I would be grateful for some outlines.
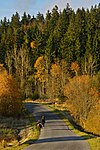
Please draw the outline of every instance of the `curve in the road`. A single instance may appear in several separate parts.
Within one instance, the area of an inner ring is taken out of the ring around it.
[[[28,110],[32,112],[35,116],[38,121],[39,118],[40,120],[42,115],[45,115],[46,119],[45,127],[42,128],[41,131],[39,139],[31,145],[25,148],[24,150],[89,150],[89,144],[85,141],[84,137],[77,136],[73,131],[69,129],[66,125],[58,116],[45,106],[39,104],[29,103],[26,106]]]

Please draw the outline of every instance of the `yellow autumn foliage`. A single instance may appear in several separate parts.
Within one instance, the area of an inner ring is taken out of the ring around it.
[[[87,119],[85,124],[85,128],[86,130],[95,134],[100,135],[100,99],[99,102],[96,104],[95,105],[91,111],[90,112]]]
[[[71,70],[75,70],[78,71],[79,69],[79,65],[75,62],[73,62],[71,66]]]
[[[40,82],[45,82],[46,80],[45,66],[45,62],[43,56],[42,56],[38,57],[38,58],[35,63],[34,66],[37,71],[36,74],[36,79],[37,77]]]
[[[35,48],[35,41],[32,41],[30,44],[31,49],[32,48]]]
[[[9,76],[6,70],[3,66],[0,66],[0,114],[6,116],[13,116],[19,114],[21,112],[22,108],[21,95],[20,90],[16,82],[10,74]]]
[[[75,72],[76,74],[76,76],[79,70],[79,64],[78,66],[77,62],[73,62],[71,65],[71,70]]]
[[[69,79],[69,83],[67,83],[65,87],[64,94],[67,98],[67,100],[66,102],[70,104],[70,111],[73,115],[77,122],[79,124],[86,130],[95,134],[99,133],[98,134],[100,135],[99,125],[100,123],[100,104],[99,100],[100,98],[100,94],[97,88],[94,83],[94,78],[88,75],[83,75],[81,76],[76,76],[73,78]],[[94,126],[93,123],[93,122],[95,122]],[[95,127],[92,127],[93,126]]]
[[[52,64],[51,73],[54,77],[55,76],[61,75],[61,69],[59,65],[57,64]]]
[[[59,100],[61,98],[57,98],[60,97],[62,93],[62,91],[61,93],[62,89],[61,81],[62,77],[61,79],[61,73],[62,73],[60,65],[57,63],[53,64],[52,64],[50,72],[51,74],[51,86],[52,92],[51,90],[52,94],[52,98],[56,98]]]
[[[38,58],[35,63],[34,66],[37,70],[38,69],[42,67],[43,61],[43,56],[42,56],[38,57]]]

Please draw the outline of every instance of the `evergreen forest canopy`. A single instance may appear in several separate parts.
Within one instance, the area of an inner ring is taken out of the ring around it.
[[[68,3],[66,7],[62,12],[59,12],[57,6],[54,7],[51,12],[48,9],[45,19],[42,13],[38,13],[36,17],[37,18],[29,16],[25,11],[21,19],[18,13],[12,15],[11,22],[5,18],[1,20],[0,27],[0,63],[4,65],[10,74],[11,74],[16,78],[19,83],[21,89],[26,97],[31,96],[35,93],[38,93],[40,97],[45,96],[49,98],[54,97],[52,98],[58,97],[61,93],[63,96],[63,90],[66,83],[69,77],[73,77],[77,75],[88,75],[92,76],[98,74],[100,70],[100,4],[98,5],[92,6],[90,10],[88,8],[87,10],[78,8],[76,12],[70,7]],[[62,77],[60,81],[56,78],[59,77],[61,73]],[[52,89],[54,84],[57,88]]]

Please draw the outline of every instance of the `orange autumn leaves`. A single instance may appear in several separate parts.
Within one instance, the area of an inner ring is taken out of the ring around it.
[[[81,126],[86,130],[95,134],[99,134],[100,136],[100,130],[97,129],[99,129],[100,119],[100,94],[98,89],[94,83],[95,83],[95,78],[88,75],[83,75],[81,76],[76,76],[73,78],[69,79],[69,83],[65,85],[64,95],[68,98],[68,102],[71,107],[70,106],[70,111],[73,115],[74,117]],[[96,123],[95,125],[94,122]],[[94,128],[93,126],[94,123]]]
[[[2,115],[9,116],[16,115],[21,112],[22,106],[21,99],[20,101],[21,95],[20,90],[16,82],[12,77],[10,74],[9,76],[6,70],[3,66],[4,65],[0,65],[0,114]]]
[[[35,48],[36,46],[35,41],[32,41],[30,44],[31,49],[32,48]]]
[[[75,72],[76,75],[78,75],[79,68],[79,64],[78,66],[77,62],[73,62],[71,66],[71,70]]]
[[[53,64],[51,70],[51,72],[52,76],[59,77],[61,74],[61,69],[59,65],[57,64]]]
[[[35,63],[34,66],[37,71],[36,74],[36,79],[37,77],[40,82],[45,82],[46,78],[45,71],[45,62],[43,56],[42,56],[38,58]]]

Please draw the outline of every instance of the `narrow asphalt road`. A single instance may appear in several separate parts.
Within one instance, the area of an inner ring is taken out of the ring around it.
[[[45,115],[46,119],[45,127],[42,128],[41,131],[39,139],[35,142],[29,146],[24,149],[25,150],[90,150],[89,145],[84,139],[84,137],[77,136],[73,131],[69,129],[63,121],[54,113],[48,108],[45,106],[38,104],[31,103],[27,103],[27,105],[26,106],[29,111],[33,113],[37,120],[40,119],[41,119],[41,115]]]

